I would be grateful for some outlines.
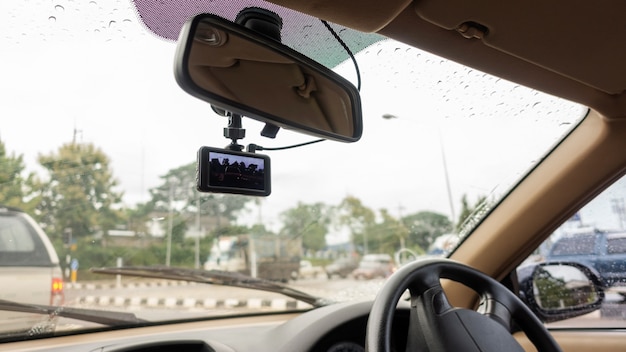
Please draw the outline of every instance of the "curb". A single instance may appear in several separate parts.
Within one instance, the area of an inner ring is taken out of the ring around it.
[[[186,298],[178,298],[136,297],[85,296],[76,298],[76,303],[88,305],[106,306],[110,306],[130,308],[136,307],[159,308],[185,308],[189,309],[198,308],[210,309],[223,308],[238,308],[261,309],[277,310],[298,309],[308,309],[313,306],[300,301],[284,299],[263,299],[257,298],[241,299],[216,299],[208,298],[204,299]]]
[[[120,286],[113,282],[95,283],[64,283],[64,289],[89,290],[115,289],[118,288],[127,288],[131,289],[136,288],[170,287],[183,286],[195,286],[199,284],[195,282],[181,281],[165,280],[160,281],[134,282],[126,283],[122,283]]]

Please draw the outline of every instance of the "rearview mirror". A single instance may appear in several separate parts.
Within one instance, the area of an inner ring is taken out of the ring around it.
[[[213,15],[199,15],[187,22],[181,31],[176,54],[175,77],[181,88],[191,95],[208,102],[218,108],[278,126],[329,139],[347,142],[357,141],[362,133],[362,119],[359,93],[351,83],[329,69],[267,36]]]

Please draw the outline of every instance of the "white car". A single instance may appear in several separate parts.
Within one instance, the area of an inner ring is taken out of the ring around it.
[[[302,279],[309,278],[316,278],[321,277],[326,275],[324,269],[320,266],[314,266],[310,261],[306,260],[301,260],[300,263],[299,273],[298,278]]]
[[[0,300],[15,301],[26,304],[51,305],[58,306],[62,304],[64,299],[63,290],[63,279],[58,256],[46,234],[32,218],[25,213],[17,209],[5,207],[0,207],[0,288]],[[0,314],[0,329],[5,330],[23,330],[32,327],[34,323],[42,321],[42,315],[22,313],[2,310]]]

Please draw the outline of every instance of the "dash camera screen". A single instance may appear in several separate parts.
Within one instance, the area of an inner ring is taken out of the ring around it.
[[[258,157],[248,156],[211,151],[208,156],[209,160],[209,186],[216,187],[237,188],[263,190],[265,189],[265,159]]]

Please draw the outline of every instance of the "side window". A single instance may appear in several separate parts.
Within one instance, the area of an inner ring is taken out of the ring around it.
[[[0,219],[0,251],[5,252],[30,252],[34,250],[34,244],[28,230],[25,225],[13,217],[3,216]]]
[[[51,260],[41,240],[38,235],[25,220],[18,216],[8,215],[0,215],[0,266],[47,266],[51,265]]]
[[[607,235],[607,254],[626,254],[626,234],[616,234],[612,235]]]
[[[547,326],[572,327],[626,327],[626,206],[624,206],[626,197],[626,177],[623,177],[582,208],[570,219],[564,223],[545,241],[536,250],[517,270],[520,281],[520,288],[523,292],[524,277],[528,278],[531,272],[537,272],[536,268],[540,268],[547,262],[572,262],[585,267],[597,276],[605,294],[604,299],[597,309],[567,319],[547,321]],[[569,297],[559,297],[560,304],[575,299],[576,291],[570,289]],[[535,296],[538,289],[537,285],[543,277],[539,277],[534,283]],[[528,290],[521,295],[529,294]],[[537,302],[539,297],[533,296]],[[543,317],[544,321],[550,319]]]
[[[549,256],[567,256],[590,255],[594,254],[595,248],[595,241],[596,239],[594,234],[581,234],[577,236],[567,237],[562,238],[555,242],[549,252]]]

